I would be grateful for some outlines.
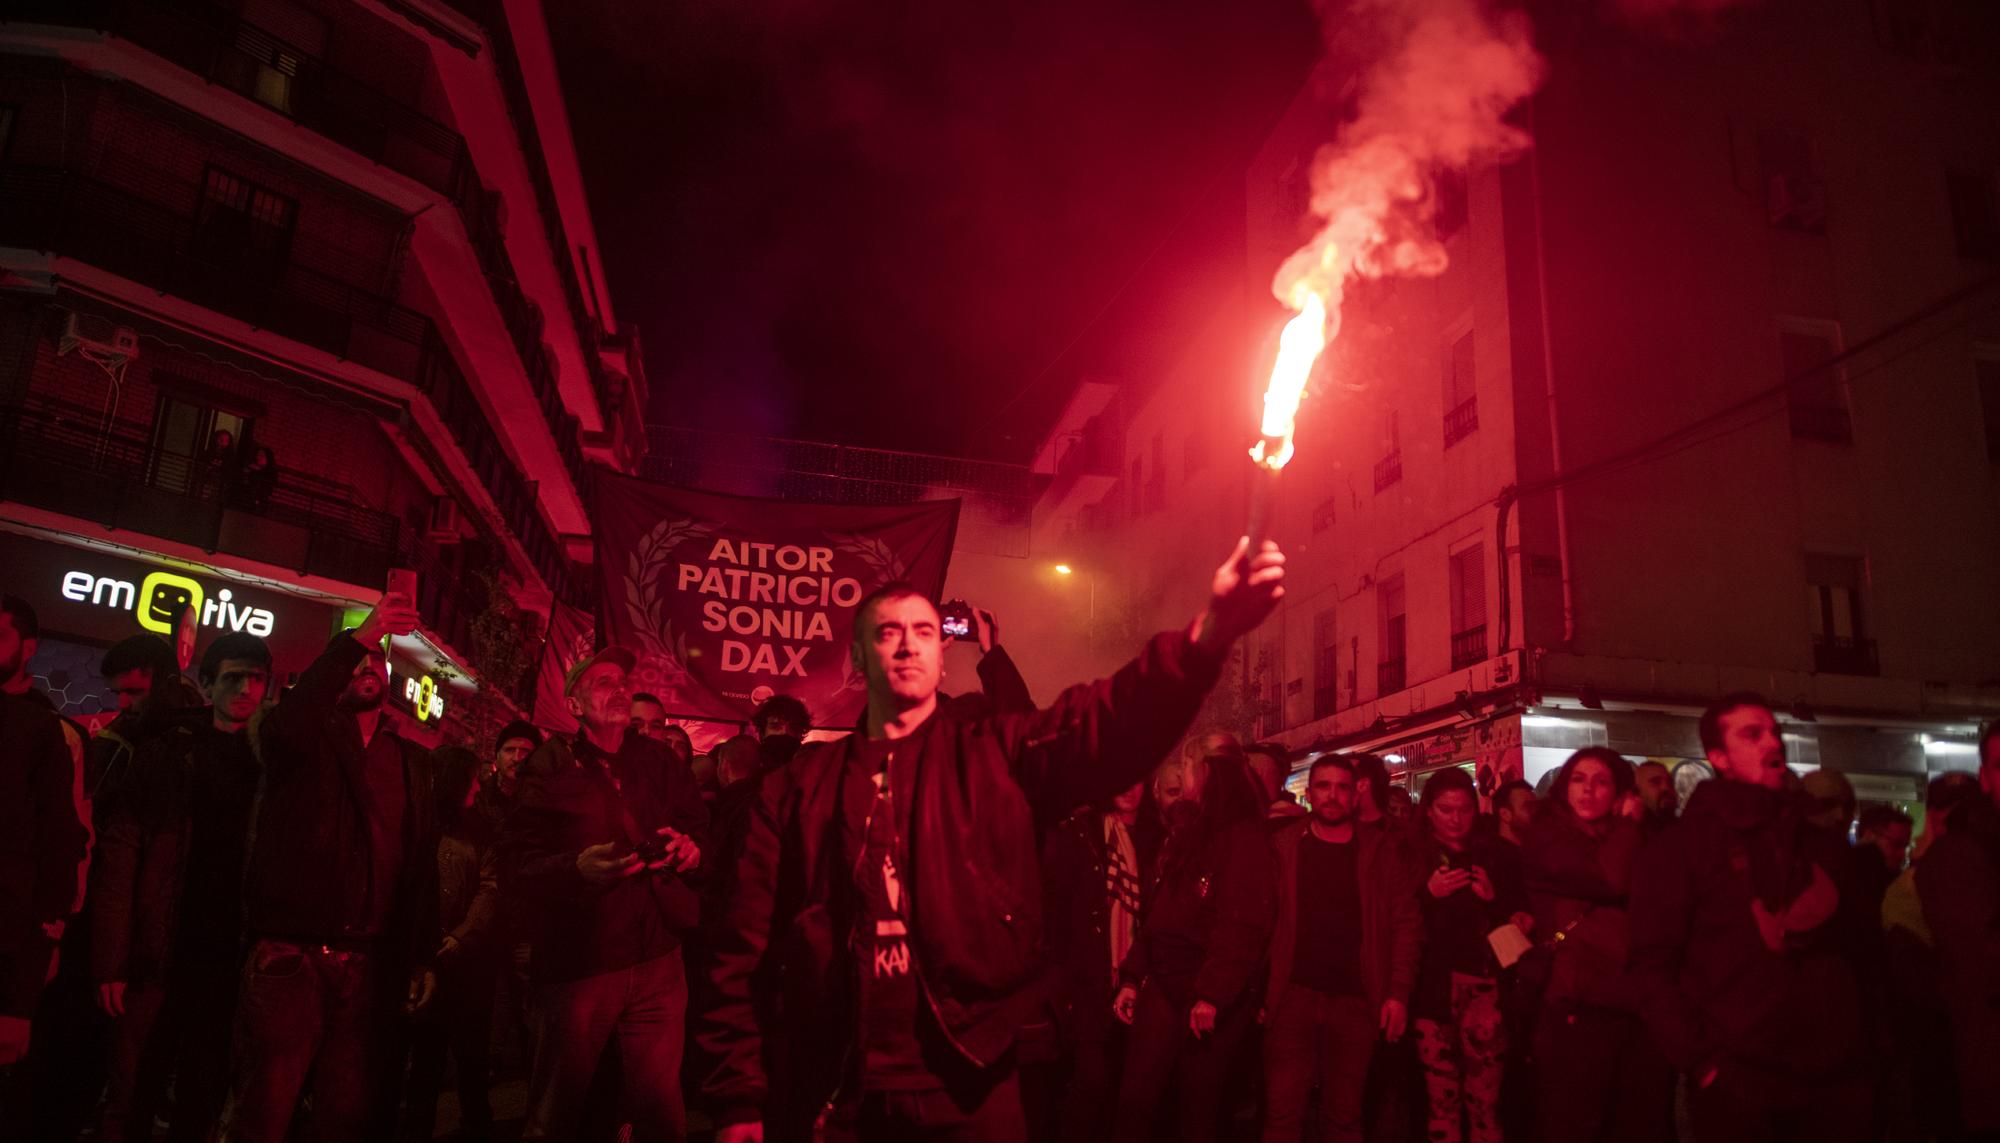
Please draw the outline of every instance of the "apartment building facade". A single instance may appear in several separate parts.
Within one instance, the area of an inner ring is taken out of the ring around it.
[[[2000,131],[1991,21],[1859,1],[1753,6],[1693,40],[1607,26],[1583,11],[1536,10],[1549,80],[1518,114],[1537,142],[1523,159],[1440,183],[1438,229],[1452,263],[1440,278],[1359,284],[1301,415],[1297,457],[1284,474],[1271,530],[1291,554],[1289,596],[1239,664],[1256,732],[1298,751],[1374,749],[1415,784],[1439,766],[1476,766],[1485,781],[1542,777],[1574,747],[1594,743],[1677,766],[1700,759],[1694,715],[1719,693],[1755,689],[1778,705],[1795,765],[1848,772],[1864,800],[1910,805],[1931,773],[1970,766],[1976,724],[2000,711],[2000,449]],[[1227,533],[1245,512],[1255,393],[1280,314],[1257,306],[1218,313],[1175,371],[1144,386],[1083,386],[1043,450],[1036,556],[1092,571],[1142,626],[1172,622],[1215,553],[1187,551],[1188,537]],[[1315,76],[1246,172],[1249,268],[1259,281],[1300,241],[1310,154],[1338,128],[1322,97],[1339,77]]]
[[[645,380],[636,329],[616,319],[593,253],[596,245],[538,3],[509,0],[455,4],[358,0],[11,0],[0,7],[0,532],[8,589],[36,603],[50,632],[37,670],[78,716],[102,712],[91,669],[99,647],[141,628],[147,585],[157,574],[195,585],[217,628],[241,629],[253,601],[285,675],[300,670],[351,611],[376,599],[392,566],[417,570],[423,628],[394,648],[391,699],[427,736],[452,723],[482,684],[475,632],[495,582],[531,636],[553,600],[581,601],[589,586],[588,465],[632,469],[644,451]]]

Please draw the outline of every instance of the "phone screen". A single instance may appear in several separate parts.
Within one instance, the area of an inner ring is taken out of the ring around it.
[[[941,630],[944,635],[956,638],[968,637],[971,632],[971,622],[964,617],[948,616],[941,620]]]
[[[391,568],[388,573],[386,587],[388,592],[399,593],[405,596],[410,602],[415,603],[417,596],[417,574],[414,570],[397,568]]]

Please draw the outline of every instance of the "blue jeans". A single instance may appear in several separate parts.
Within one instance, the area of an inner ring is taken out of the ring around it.
[[[394,1018],[400,976],[387,971],[384,955],[266,938],[253,943],[244,966],[236,1013],[232,1096],[225,1137],[230,1143],[283,1143],[310,1076],[312,1139],[317,1143],[374,1143],[386,1135],[383,1111],[384,1054]]]
[[[541,1025],[531,1077],[528,1116],[522,1140],[570,1141],[577,1138],[593,1074],[609,1043],[615,1036],[622,1065],[622,1092],[635,1143],[678,1143],[685,1138],[685,1116],[680,1077],[688,989],[679,951],[625,969],[540,987],[536,996]]]

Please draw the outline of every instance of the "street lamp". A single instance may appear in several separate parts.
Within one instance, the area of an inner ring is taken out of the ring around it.
[[[1088,591],[1088,620],[1094,623],[1095,615],[1095,586],[1096,576],[1086,572],[1083,576],[1086,582]],[[1076,568],[1069,564],[1060,562],[1053,565],[1052,569],[1058,576],[1069,577],[1076,574]]]
[[[1057,574],[1067,576],[1073,574],[1074,569],[1069,565],[1065,563],[1056,563],[1053,569]]]

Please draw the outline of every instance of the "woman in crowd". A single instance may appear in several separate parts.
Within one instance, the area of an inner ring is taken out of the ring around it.
[[[1167,831],[1156,880],[1145,898],[1142,925],[1121,969],[1114,1010],[1131,1029],[1112,1139],[1132,1143],[1152,1139],[1159,1105],[1170,1102],[1178,1140],[1195,1143],[1217,1138],[1228,1068],[1250,1042],[1259,1006],[1253,982],[1262,965],[1276,913],[1275,874],[1261,789],[1239,748],[1185,755],[1159,783]]]
[[[1533,1048],[1540,1083],[1541,1139],[1549,1143],[1657,1143],[1672,1137],[1673,1071],[1644,1028],[1625,972],[1629,941],[1626,902],[1632,864],[1642,842],[1644,809],[1630,763],[1606,747],[1579,750],[1563,764],[1530,828],[1524,851],[1526,881],[1542,943],[1528,963],[1546,980]]]
[[[1510,847],[1493,835],[1474,831],[1479,812],[1472,776],[1461,769],[1447,769],[1432,776],[1422,790],[1418,832],[1412,839],[1431,874],[1420,894],[1425,922],[1425,938],[1412,1009],[1428,1104],[1428,1139],[1434,1143],[1501,1143],[1499,1103],[1507,1044],[1500,1001],[1501,969],[1488,935],[1501,926],[1513,924],[1525,935],[1533,926],[1517,860]]]

